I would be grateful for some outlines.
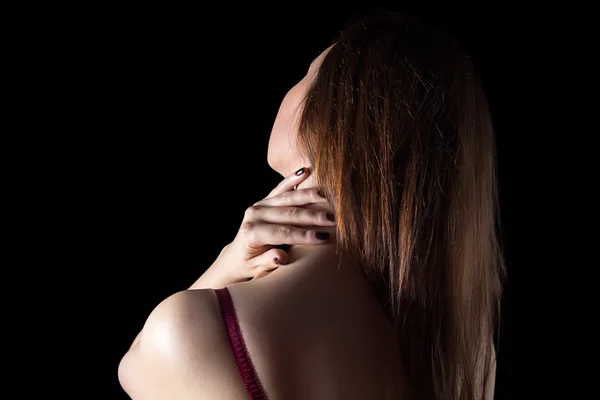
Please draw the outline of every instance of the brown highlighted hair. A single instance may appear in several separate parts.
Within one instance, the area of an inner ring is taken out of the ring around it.
[[[308,162],[313,165],[316,183],[336,209],[338,249],[359,260],[394,324],[403,359],[408,369],[412,392],[409,398],[468,399],[483,398],[482,389],[488,381],[494,331],[498,325],[501,284],[504,267],[498,236],[498,214],[495,146],[490,113],[481,81],[466,49],[450,36],[414,18],[399,14],[384,13],[358,20],[346,28],[325,57],[304,101],[300,116],[298,145]]]

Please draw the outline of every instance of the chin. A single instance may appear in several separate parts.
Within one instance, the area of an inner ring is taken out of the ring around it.
[[[276,172],[285,177],[284,172],[280,167],[280,164],[278,159],[272,155],[273,153],[269,151],[267,156],[267,160],[268,164],[272,170],[273,169]]]

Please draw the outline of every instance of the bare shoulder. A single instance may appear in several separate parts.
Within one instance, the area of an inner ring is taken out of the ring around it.
[[[174,294],[159,304],[149,316],[143,328],[140,342],[125,355],[119,367],[119,378],[123,387],[132,398],[199,398],[229,399],[246,398],[247,394],[232,356],[226,332],[220,315],[218,302],[213,290],[188,290]]]

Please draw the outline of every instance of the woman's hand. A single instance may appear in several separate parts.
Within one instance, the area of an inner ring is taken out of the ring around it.
[[[240,228],[233,242],[225,247],[215,262],[190,289],[199,288],[195,286],[203,280],[203,286],[222,287],[238,282],[261,278],[280,266],[286,263],[288,259],[285,251],[274,246],[283,244],[292,245],[317,245],[327,243],[331,229],[317,229],[321,227],[331,228],[335,225],[334,218],[326,199],[319,194],[316,188],[294,190],[295,186],[305,180],[310,172],[307,168],[303,168],[282,181],[268,196],[247,209]],[[320,204],[319,210],[304,208],[307,204]]]
[[[307,168],[303,168],[284,180],[265,198],[247,209],[241,227],[232,243],[225,247],[215,261],[188,290],[215,289],[251,279],[259,279],[287,262],[287,253],[274,245],[321,244],[328,242],[329,231],[334,232],[332,228],[335,224],[331,208],[326,199],[320,196],[316,188],[295,190],[295,186],[304,181],[311,174]],[[140,341],[141,332],[132,343],[132,348]],[[318,210],[303,207],[313,203]]]

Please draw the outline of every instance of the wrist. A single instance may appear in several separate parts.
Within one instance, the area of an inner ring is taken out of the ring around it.
[[[235,279],[227,276],[227,263],[226,259],[227,251],[230,247],[230,245],[226,245],[221,251],[215,260],[189,289],[191,290],[208,289],[215,289],[222,288],[230,284],[235,283]]]

